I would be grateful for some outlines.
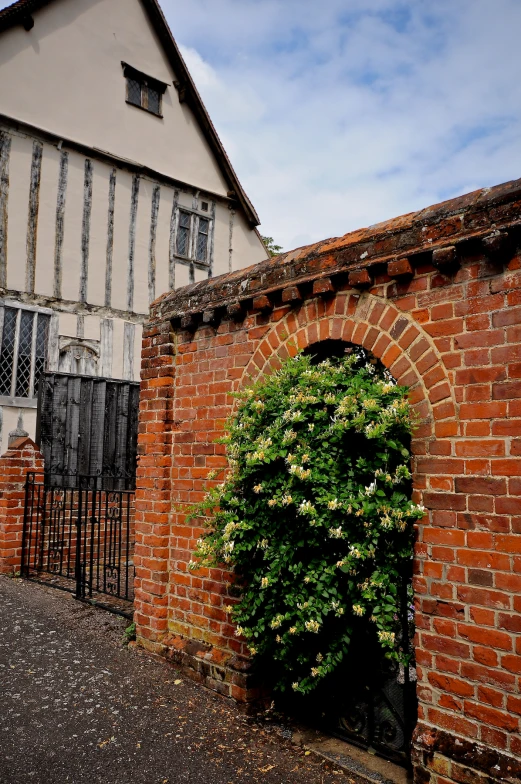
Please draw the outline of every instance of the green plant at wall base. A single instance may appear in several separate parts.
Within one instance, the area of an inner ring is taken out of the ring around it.
[[[131,642],[136,641],[136,625],[134,621],[128,626],[126,627],[123,634],[122,643],[123,645],[127,645]]]
[[[338,666],[349,649],[355,619],[368,618],[387,657],[406,661],[399,644],[400,612],[399,584],[413,554],[413,524],[425,511],[410,500],[409,443],[413,424],[405,388],[396,386],[388,376],[354,354],[340,360],[323,362],[316,366],[303,354],[286,361],[278,372],[240,394],[239,408],[227,425],[226,445],[231,468],[223,483],[212,489],[190,517],[210,512],[207,530],[199,542],[191,570],[224,562],[240,576],[241,596],[236,606],[226,608],[256,661],[276,674],[276,688],[307,693]]]

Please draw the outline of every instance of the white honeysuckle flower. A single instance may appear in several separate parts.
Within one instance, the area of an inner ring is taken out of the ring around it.
[[[271,628],[274,629],[279,628],[282,623],[284,619],[282,615],[278,614],[274,619],[273,618],[270,624]]]
[[[395,639],[395,634],[394,632],[382,631],[378,631],[378,637],[381,642],[387,642],[394,643]]]
[[[376,481],[374,481],[365,487],[365,496],[369,496],[373,495],[376,491],[377,487],[377,485]]]
[[[299,507],[299,514],[314,515],[316,510],[314,505],[309,501],[302,501]]]

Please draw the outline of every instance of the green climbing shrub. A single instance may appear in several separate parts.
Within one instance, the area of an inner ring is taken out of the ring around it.
[[[413,524],[425,511],[410,500],[409,442],[413,423],[405,388],[397,386],[387,373],[355,354],[314,366],[311,359],[301,354],[284,362],[280,370],[239,394],[239,407],[227,424],[226,444],[230,467],[224,482],[211,490],[192,516],[207,514],[208,529],[199,541],[191,570],[224,562],[238,575],[241,596],[235,606],[226,608],[254,657],[274,674],[277,689],[308,693],[343,660],[348,651],[356,619],[367,618],[388,658],[405,659],[400,647],[400,585],[413,553]]]

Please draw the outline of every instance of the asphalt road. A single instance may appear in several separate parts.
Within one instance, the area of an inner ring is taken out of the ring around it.
[[[232,704],[185,679],[170,666],[121,645],[126,620],[78,602],[64,592],[23,581],[0,577],[0,784],[102,784],[173,784],[181,781],[202,784],[241,784],[261,782],[268,784],[305,784],[360,783],[355,779],[293,746],[282,730],[247,718]]]

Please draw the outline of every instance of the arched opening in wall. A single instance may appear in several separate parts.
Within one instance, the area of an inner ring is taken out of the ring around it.
[[[354,618],[353,632],[347,656],[328,678],[314,691],[305,696],[293,695],[283,702],[290,712],[297,713],[311,723],[315,723],[349,741],[408,767],[410,763],[410,744],[417,717],[416,678],[413,641],[414,625],[411,560],[404,563],[396,589],[399,594],[399,610],[397,620],[397,639],[402,661],[388,658],[379,643],[377,629],[371,618]],[[339,361],[347,355],[356,355],[355,370],[369,365],[374,379],[380,378],[384,383],[397,384],[381,361],[363,347],[339,340],[327,340],[309,345],[303,352],[315,366],[326,360]],[[399,489],[411,499],[412,493],[412,479],[406,479]],[[355,434],[349,446],[356,452],[359,439]],[[361,459],[365,459],[367,443],[361,449]],[[367,537],[372,534],[368,528]],[[404,445],[410,447],[410,441]]]
[[[374,356],[370,351],[359,345],[335,339],[329,339],[308,345],[302,352],[304,356],[309,356],[313,364],[317,365],[324,360],[337,360],[348,355],[355,354],[358,359],[354,367],[358,369],[364,365],[368,364],[375,368],[376,373],[392,383],[396,383],[395,379],[383,364],[380,359]]]

